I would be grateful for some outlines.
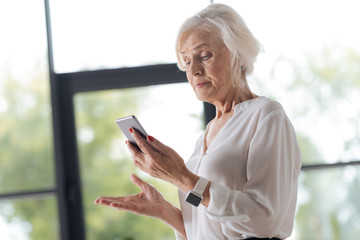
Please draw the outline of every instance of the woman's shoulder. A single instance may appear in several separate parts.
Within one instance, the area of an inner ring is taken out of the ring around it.
[[[260,97],[260,98],[256,107],[255,107],[260,116],[260,118],[264,118],[270,115],[277,114],[281,114],[279,115],[285,114],[284,110],[280,102],[277,101],[266,97]]]
[[[266,111],[270,111],[270,112],[274,111],[283,110],[283,109],[282,105],[278,101],[265,97],[263,97],[264,101],[263,100],[262,110]]]

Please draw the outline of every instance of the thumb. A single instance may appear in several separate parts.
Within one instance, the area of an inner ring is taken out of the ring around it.
[[[145,186],[147,183],[145,182],[136,175],[135,174],[131,174],[130,177],[131,181],[136,185],[143,191],[145,190]]]

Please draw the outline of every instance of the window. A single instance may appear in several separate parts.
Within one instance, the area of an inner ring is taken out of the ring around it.
[[[154,232],[154,239],[162,238],[169,239],[174,234],[160,222],[98,207],[92,204],[95,197],[102,193],[112,195],[138,191],[128,180],[129,172],[135,171],[123,146],[122,136],[114,121],[123,115],[136,114],[149,133],[173,147],[186,158],[194,143],[187,139],[186,145],[177,143],[188,133],[173,127],[181,124],[195,135],[190,138],[196,141],[203,117],[207,118],[209,105],[195,104],[183,73],[178,71],[175,63],[174,42],[178,27],[184,19],[208,5],[210,1],[167,1],[163,0],[145,1],[120,1],[112,0],[96,1],[40,0],[32,1],[17,0],[0,2],[0,26],[2,30],[0,64],[0,239],[94,239],[133,238],[139,221]],[[300,177],[299,196],[294,233],[290,239],[354,239],[360,234],[359,183],[360,147],[359,122],[360,117],[359,92],[360,32],[354,30],[360,19],[356,11],[360,5],[354,0],[288,2],[283,0],[263,1],[241,1],[226,0],[210,2],[222,2],[234,7],[243,17],[254,34],[263,44],[266,53],[259,55],[254,74],[249,77],[249,85],[256,93],[274,98],[282,103],[296,130],[303,154],[304,164]],[[175,188],[154,180],[153,183],[169,194],[168,198],[176,204]],[[112,221],[125,221],[130,225],[98,222],[97,215]],[[174,111],[158,118],[156,113]],[[184,99],[191,101],[191,106],[184,107]],[[171,128],[172,134],[165,134]]]
[[[47,60],[45,18],[43,1],[17,1],[1,1],[0,6],[0,28],[2,28],[0,50],[0,117],[1,121],[0,134],[0,239],[39,239],[43,238],[52,239],[58,239],[59,233],[58,209],[57,205],[53,150],[53,139],[51,117],[49,77]]]
[[[360,184],[360,166],[344,165],[346,166],[317,170],[310,170],[302,171],[300,177],[300,182],[297,214],[296,215],[295,231],[294,231],[291,239],[348,239],[356,239],[360,230],[360,216],[359,195],[358,191]]]

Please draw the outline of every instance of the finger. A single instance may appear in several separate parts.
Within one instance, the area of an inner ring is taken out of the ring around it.
[[[111,203],[115,201],[116,200],[104,197],[100,197],[98,198],[93,202],[96,204],[107,206],[110,206]]]
[[[130,150],[131,157],[135,166],[140,168],[141,170],[142,168],[143,157],[144,157],[142,152],[140,152],[138,148],[131,143],[130,141],[126,141],[126,145],[127,145],[129,152]]]
[[[99,198],[95,199],[94,203],[96,204],[100,204],[101,201],[106,200],[115,200],[115,198],[109,197],[97,197]]]
[[[105,199],[110,199],[110,197],[97,197],[99,198],[95,199],[94,203],[96,204],[100,204],[101,201]]]
[[[132,128],[129,129],[129,130],[137,144],[141,151],[146,154],[151,152],[153,150],[149,143],[147,142],[146,138],[144,138],[142,134],[137,131],[136,129]]]
[[[169,149],[170,148],[158,140],[154,137],[149,135],[147,138],[148,144],[149,142],[151,146],[160,152],[163,152]]]
[[[130,196],[114,197],[99,197],[93,202],[96,204],[105,205],[109,205],[114,202],[131,202],[135,197],[136,199],[137,195],[128,195]]]
[[[163,154],[167,156],[173,155],[174,154],[181,158],[173,149],[168,146],[164,144],[154,137],[149,135],[147,138],[147,140],[152,147],[159,153]]]
[[[129,151],[130,151],[131,155],[135,155],[136,154],[140,155],[140,153],[142,153],[140,149],[139,149],[137,145],[129,141],[125,141],[125,142],[127,146]]]

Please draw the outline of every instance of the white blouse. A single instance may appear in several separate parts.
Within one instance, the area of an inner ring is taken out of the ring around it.
[[[187,193],[179,191],[179,199],[188,240],[241,239],[252,237],[277,237],[283,239],[290,236],[293,228],[294,216],[296,207],[298,178],[301,166],[301,155],[293,127],[282,107],[279,103],[264,97],[259,97],[237,104],[233,115],[227,122],[213,140],[205,153],[204,141],[209,125],[197,142],[194,152],[186,164],[192,172],[211,181],[209,206],[207,208],[202,205],[195,207],[191,205],[184,200]],[[176,234],[177,240],[182,238]]]

